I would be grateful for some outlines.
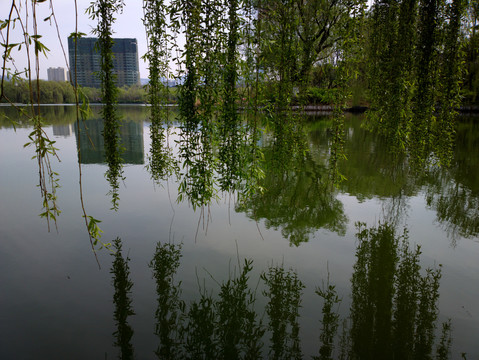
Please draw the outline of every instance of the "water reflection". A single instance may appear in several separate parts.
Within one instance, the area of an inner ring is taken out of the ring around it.
[[[420,247],[411,250],[406,230],[401,236],[396,236],[396,230],[390,224],[386,223],[367,229],[364,224],[359,224],[357,237],[359,241],[356,252],[356,262],[352,279],[351,334],[353,352],[359,359],[382,359],[391,358],[392,353],[396,359],[423,359],[430,358],[435,340],[435,329],[438,312],[437,303],[439,296],[439,282],[441,275],[440,269],[427,269],[423,276],[420,271]]]
[[[351,280],[351,295],[352,301],[349,314],[344,320],[341,334],[337,333],[341,320],[338,311],[341,299],[327,277],[327,282],[317,289],[318,301],[317,313],[307,315],[319,318],[321,327],[318,331],[318,355],[314,359],[416,359],[449,359],[452,339],[450,321],[443,324],[441,337],[436,335],[441,267],[422,269],[420,262],[421,248],[411,246],[406,229],[400,236],[392,224],[386,222],[369,228],[364,224],[357,224],[357,237],[356,259]],[[158,243],[153,259],[150,264],[156,284],[157,296],[156,324],[154,332],[158,337],[159,345],[155,355],[163,359],[189,358],[196,359],[260,359],[264,357],[275,359],[302,359],[303,355],[300,334],[301,322],[300,309],[305,286],[296,272],[281,265],[272,265],[260,275],[262,293],[265,305],[264,310],[258,309],[257,284],[250,277],[253,267],[252,261],[247,260],[225,281],[218,283],[217,291],[200,286],[199,299],[187,304],[181,298],[181,282],[174,279],[181,264],[181,245]],[[123,301],[114,304],[124,304],[131,310],[131,302]]]
[[[181,352],[181,343],[180,339],[181,333],[181,314],[184,313],[185,303],[180,298],[181,292],[180,283],[175,283],[174,277],[180,264],[181,252],[181,245],[177,246],[168,243],[164,244],[158,243],[154,256],[149,265],[153,272],[153,278],[155,279],[157,296],[157,308],[155,314],[156,324],[154,333],[159,338],[159,345],[155,352],[159,359],[178,359]]]
[[[436,220],[447,232],[454,244],[459,237],[472,238],[477,238],[479,234],[479,172],[476,166],[479,162],[479,154],[477,150],[479,143],[479,125],[476,119],[463,117],[458,125],[456,136],[456,147],[454,153],[454,160],[449,169],[439,168],[430,168],[426,178],[427,185],[425,191],[427,204],[436,211]]]
[[[348,179],[340,184],[340,190],[354,196],[360,201],[377,197],[384,198],[385,213],[389,220],[399,222],[407,217],[409,198],[413,196],[424,196],[428,205],[436,212],[436,220],[447,232],[453,244],[460,237],[473,238],[479,235],[479,175],[475,164],[479,163],[479,156],[476,150],[479,143],[479,131],[477,123],[473,118],[462,118],[457,127],[454,160],[449,168],[431,165],[420,172],[413,171],[409,166],[407,157],[403,155],[399,156],[390,153],[384,139],[361,128],[360,118],[351,119],[347,123],[346,152],[349,159],[341,164],[341,171]],[[327,132],[316,130],[309,135],[317,147],[324,148],[317,140],[327,138]]]
[[[129,257],[123,257],[121,239],[117,238],[113,243],[114,251],[113,255],[114,259],[110,271],[112,275],[112,281],[114,288],[114,294],[113,298],[114,308],[114,318],[116,326],[116,330],[113,334],[115,340],[114,345],[120,349],[120,354],[119,358],[127,360],[134,358],[134,352],[132,343],[132,339],[134,331],[128,322],[128,318],[135,314],[132,305],[132,295],[131,297],[133,283],[130,278]]]
[[[246,198],[242,198],[236,207],[236,211],[245,213],[251,218],[255,220],[265,219],[265,224],[267,228],[281,229],[282,235],[293,245],[297,246],[308,241],[310,237],[317,229],[324,228],[344,236],[348,219],[344,213],[343,204],[336,198],[337,193],[329,180],[327,167],[314,157],[314,152],[306,151],[306,138],[301,128],[279,134],[275,134],[270,138],[264,134],[262,146],[264,161],[262,165],[264,178],[260,180],[259,184],[263,191],[252,194]]]
[[[303,157],[295,161],[283,162],[280,167],[265,165],[265,177],[260,183],[264,191],[260,193],[253,194],[250,198],[243,199],[236,207],[236,211],[245,213],[251,218],[255,220],[265,219],[266,228],[280,228],[283,236],[292,244],[297,246],[304,242],[308,241],[310,237],[317,229],[324,228],[342,235],[344,234],[348,219],[344,213],[343,204],[336,198],[337,193],[327,180],[327,169],[314,162],[310,154],[306,153]],[[270,148],[264,148],[265,164],[273,164],[274,150]]]
[[[101,164],[105,163],[106,153],[105,155],[104,141],[102,133],[104,126],[103,120],[99,118],[93,118],[80,123],[81,131],[79,132],[75,122],[74,130],[76,141],[80,143],[81,159],[81,164]],[[143,123],[124,119],[120,128],[121,138],[121,143],[125,150],[122,154],[123,161],[127,164],[144,164]]]
[[[301,343],[299,335],[300,329],[300,317],[299,313],[304,286],[296,273],[281,266],[272,266],[260,276],[267,288],[262,293],[268,300],[266,311],[269,319],[268,328],[270,335],[270,343],[269,356],[274,359],[302,359]]]
[[[398,224],[407,219],[410,197],[423,196],[430,208],[436,212],[437,224],[446,230],[453,244],[461,237],[475,239],[479,234],[479,154],[477,150],[479,142],[479,125],[476,118],[461,117],[458,121],[454,159],[449,168],[430,166],[420,173],[411,171],[407,157],[403,155],[392,155],[384,139],[361,128],[362,117],[348,116],[345,127],[345,149],[348,159],[340,164],[340,172],[348,179],[339,184],[339,191],[333,190],[327,181],[331,120],[326,117],[313,117],[305,120],[302,128],[282,133],[266,132],[253,144],[261,147],[262,161],[256,160],[254,171],[244,171],[240,191],[247,195],[240,197],[236,210],[256,220],[264,219],[266,226],[280,230],[285,238],[297,245],[308,240],[318,229],[323,228],[342,234],[348,220],[337,194],[344,193],[354,196],[360,201],[376,198],[381,198],[385,218]],[[56,136],[68,136],[72,131],[81,144],[82,164],[104,163],[102,131],[102,122],[97,116],[86,122],[93,147],[84,130],[80,132],[80,140],[75,122],[75,108],[71,106],[42,107],[41,112]],[[126,151],[122,156],[128,164],[144,164],[143,121],[147,115],[145,107],[120,107],[125,120],[122,137]],[[216,148],[210,146],[201,150],[211,166],[193,174],[199,185],[194,194],[201,204],[218,193],[216,153]],[[15,110],[9,107],[1,110],[19,123],[19,127],[28,126]],[[0,127],[11,126],[10,119],[0,118]],[[251,153],[253,142],[243,148],[245,154]],[[184,200],[191,201],[191,196],[186,194]],[[189,183],[193,180],[184,174]]]
[[[73,127],[72,124],[68,124],[66,125],[52,125],[53,135],[57,137],[59,137],[61,136],[66,138],[71,136],[73,131]]]
[[[389,152],[389,145],[382,137],[365,130],[361,127],[362,123],[361,118],[357,118],[353,119],[349,116],[347,126],[345,148],[348,160],[341,163],[340,170],[346,177],[347,181],[342,182],[340,185],[341,190],[356,197],[361,201],[374,197],[381,197],[414,196],[417,192],[420,179],[410,170],[407,158],[404,154],[397,155]]]

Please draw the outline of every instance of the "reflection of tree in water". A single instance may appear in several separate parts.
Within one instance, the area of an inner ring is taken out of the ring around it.
[[[114,345],[120,349],[120,359],[134,359],[134,354],[133,347],[131,340],[134,332],[128,321],[128,317],[135,314],[132,306],[131,291],[133,284],[130,278],[129,261],[129,257],[124,258],[122,254],[122,245],[121,241],[118,237],[113,243],[115,250],[113,263],[110,271],[113,277],[114,292],[113,301],[115,307],[114,314],[114,318],[117,328],[113,334],[115,338]]]
[[[418,178],[411,173],[405,154],[399,155],[391,153],[389,145],[381,136],[373,134],[367,131],[362,128],[360,119],[349,117],[346,126],[346,135],[345,150],[348,160],[341,163],[340,171],[346,176],[347,180],[340,184],[341,190],[355,196],[360,200],[371,198],[375,196],[384,197],[409,196],[414,195],[417,191],[417,184]]]
[[[425,275],[421,275],[419,262],[420,248],[410,249],[406,232],[398,238],[393,227],[387,223],[368,229],[363,224],[359,224],[357,237],[359,242],[356,252],[357,261],[354,267],[352,283],[351,328],[352,352],[356,359],[382,359],[386,358],[407,359],[413,358],[422,359],[430,358],[435,340],[435,325],[438,313],[437,304],[439,293],[440,270],[427,268]]]
[[[421,271],[419,247],[411,249],[406,231],[398,237],[393,225],[386,223],[367,229],[363,223],[358,225],[356,257],[352,279],[352,302],[349,316],[343,323],[343,330],[339,340],[337,335],[340,319],[337,311],[340,300],[334,286],[328,282],[315,290],[321,299],[321,328],[316,359],[449,359],[451,342],[451,323],[443,323],[442,335],[436,344],[436,323],[438,312],[440,269],[428,269]],[[156,353],[162,359],[188,358],[195,359],[260,359],[265,356],[275,359],[299,359],[303,358],[300,334],[300,311],[304,286],[295,271],[278,265],[270,267],[260,275],[264,286],[262,293],[266,301],[264,322],[258,314],[264,313],[254,308],[257,302],[256,286],[251,288],[250,274],[253,269],[251,261],[246,260],[236,273],[220,284],[217,295],[204,287],[200,289],[199,299],[187,305],[181,298],[181,283],[173,280],[180,265],[181,245],[165,244],[158,243],[156,252],[150,264],[156,284],[158,308],[155,315],[157,323],[154,332],[158,335],[160,344]],[[116,302],[115,319],[120,311],[118,307],[124,304],[131,313],[131,301]],[[268,338],[269,350],[264,348],[264,337]],[[130,275],[126,259],[126,276]],[[127,293],[131,288],[131,282],[127,282]],[[114,272],[115,280],[119,276]]]
[[[342,203],[335,198],[336,194],[327,179],[327,168],[316,163],[309,152],[305,151],[301,144],[304,140],[296,135],[294,138],[287,138],[283,135],[280,139],[274,138],[269,145],[266,138],[263,150],[265,159],[264,164],[264,179],[259,183],[264,192],[258,192],[249,198],[242,198],[236,208],[237,212],[244,212],[253,219],[258,220],[264,218],[267,228],[280,228],[284,237],[289,239],[290,243],[296,245],[308,241],[312,233],[321,228],[344,234],[347,219],[343,211]]]
[[[76,120],[76,109],[72,106],[42,106],[41,110],[43,121],[48,125],[64,125],[73,124]],[[14,107],[2,107],[0,114],[0,128],[11,128],[13,119],[15,122],[15,127],[31,127],[31,119],[28,117],[23,115]],[[32,111],[28,107],[21,108],[28,114]]]
[[[436,211],[436,219],[447,232],[454,244],[458,237],[474,238],[478,236],[479,232],[479,174],[476,166],[479,162],[479,154],[477,150],[479,146],[478,123],[472,118],[463,118],[458,125],[456,136],[456,145],[454,155],[454,161],[449,169],[433,167],[429,170],[426,178],[427,186],[425,190],[427,204]]]
[[[359,201],[375,197],[383,198],[383,211],[386,219],[397,224],[407,215],[408,199],[423,190],[428,206],[435,210],[438,223],[445,228],[454,243],[458,237],[472,238],[479,235],[479,174],[473,171],[479,161],[479,155],[476,150],[479,144],[477,124],[473,119],[463,118],[458,124],[454,160],[449,168],[432,165],[419,172],[411,171],[406,157],[392,154],[389,150],[389,145],[380,137],[361,128],[360,118],[350,118],[346,125],[346,152],[349,159],[341,164],[341,171],[348,179],[340,184],[340,190],[357,197]],[[327,137],[326,127],[316,127],[310,134],[310,141],[326,151],[325,145]]]
[[[159,359],[172,359],[179,358],[180,348],[180,316],[184,309],[185,303],[180,299],[181,291],[179,283],[175,283],[174,278],[180,264],[181,252],[181,247],[166,243],[164,244],[158,243],[154,256],[149,265],[153,272],[153,277],[156,283],[157,301],[157,308],[155,314],[156,324],[155,329],[155,333],[159,339],[159,345],[155,353]]]
[[[455,181],[449,172],[439,169],[433,171],[434,175],[428,178],[430,181],[425,190],[427,204],[436,211],[436,219],[446,231],[448,235],[452,240],[455,245],[458,237],[473,238],[479,234],[479,196],[462,184]]]
[[[302,359],[301,345],[299,335],[300,328],[299,319],[300,319],[299,310],[301,306],[301,299],[304,286],[294,271],[285,269],[281,266],[271,266],[268,271],[262,274],[262,279],[266,285],[266,289],[263,293],[269,300],[266,308],[266,312],[269,318],[269,330],[271,334],[271,342],[269,354],[273,359]]]

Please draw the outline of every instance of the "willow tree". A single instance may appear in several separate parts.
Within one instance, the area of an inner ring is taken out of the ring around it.
[[[365,7],[366,2],[361,0],[324,0],[318,1],[296,0],[285,1],[274,0],[258,3],[258,16],[263,18],[267,24],[262,31],[262,46],[261,51],[264,58],[265,71],[273,73],[277,71],[281,73],[281,62],[288,61],[290,75],[295,85],[308,84],[310,79],[312,70],[314,65],[327,60],[346,34],[344,30],[353,26],[355,20],[354,16]],[[349,41],[354,41],[354,38],[349,38]]]
[[[149,158],[149,168],[153,179],[157,180],[164,179],[172,172],[174,165],[172,158],[171,150],[166,143],[167,133],[171,125],[169,119],[168,105],[169,99],[169,92],[168,81],[170,73],[169,69],[171,56],[170,49],[172,40],[167,32],[168,26],[168,21],[167,17],[169,9],[163,0],[157,0],[155,1],[143,1],[144,16],[143,21],[147,37],[148,45],[148,52],[143,56],[149,63],[148,101],[150,104],[150,117],[151,123],[150,130],[151,146]]]
[[[243,26],[240,27],[240,38],[242,45],[240,46],[241,60],[239,64],[240,68],[240,75],[244,84],[243,91],[239,91],[240,102],[243,106],[243,113],[246,119],[246,133],[244,159],[245,175],[246,181],[242,190],[242,198],[247,200],[256,193],[262,191],[260,183],[264,177],[264,173],[262,168],[264,157],[263,151],[258,144],[261,137],[260,124],[260,107],[264,104],[263,100],[264,86],[264,74],[260,71],[262,63],[260,51],[261,47],[261,40],[262,18],[257,14],[256,7],[261,8],[261,0],[257,1],[253,0],[247,0],[242,2],[244,15],[242,21]]]
[[[427,160],[436,159],[442,164],[449,164],[454,132],[455,110],[459,105],[460,84],[462,80],[461,37],[460,28],[466,4],[461,0],[448,3],[442,0],[402,0],[400,1],[378,1],[373,5],[369,21],[371,28],[368,47],[369,79],[371,106],[366,125],[384,135],[391,146],[392,151],[397,154],[407,152],[413,164],[420,166]]]
[[[91,4],[87,11],[91,19],[98,20],[97,28],[93,29],[93,33],[99,37],[96,45],[100,53],[100,70],[99,74],[101,82],[102,101],[104,105],[101,111],[104,122],[103,137],[104,139],[106,160],[108,167],[106,175],[111,187],[110,193],[112,197],[113,210],[117,210],[119,205],[119,180],[123,178],[123,171],[121,154],[123,150],[121,143],[120,132],[120,118],[116,106],[118,94],[118,89],[116,85],[116,77],[114,73],[113,56],[113,25],[115,21],[115,14],[122,11],[124,4],[123,0],[98,0]]]
[[[469,2],[466,13],[466,20],[468,37],[465,46],[466,57],[467,75],[465,78],[465,82],[464,86],[467,92],[468,101],[476,105],[479,101],[478,92],[479,94],[479,1],[474,0]]]
[[[467,0],[454,0],[453,2],[446,5],[446,14],[447,24],[444,36],[444,51],[441,60],[441,65],[442,71],[440,75],[440,97],[439,95],[440,106],[434,129],[434,143],[436,146],[436,154],[441,164],[449,165],[453,155],[453,146],[456,132],[455,121],[457,110],[460,106],[461,102],[461,84],[465,72],[462,64],[463,58],[463,47],[461,43],[456,40],[460,37],[461,27],[461,19],[467,4]]]
[[[179,199],[186,197],[194,207],[208,204],[216,195],[216,181],[217,159],[213,151],[216,139],[218,108],[223,81],[221,80],[224,61],[222,56],[225,40],[224,4],[220,1],[214,0],[181,0],[173,2],[171,11],[172,27],[175,32],[184,34],[186,41],[184,48],[180,51],[179,64],[181,68],[178,74],[180,135],[179,146],[180,157],[183,162],[183,167],[179,190]]]
[[[242,172],[242,129],[236,103],[238,98],[237,86],[238,80],[238,49],[240,20],[238,15],[239,5],[237,0],[231,0],[228,5],[227,38],[223,76],[223,89],[222,93],[223,101],[221,114],[219,118],[219,156],[220,186],[223,191],[232,191],[236,189]]]
[[[438,83],[438,73],[439,54],[437,50],[441,43],[441,36],[442,14],[444,5],[442,0],[422,0],[419,5],[418,40],[416,50],[415,68],[417,81],[417,87],[415,93],[414,113],[411,120],[409,142],[411,155],[413,163],[419,163],[426,158],[431,146],[430,140],[432,139],[431,127],[434,120],[434,116],[436,95],[436,90]]]
[[[378,2],[373,5],[372,15],[368,21],[370,29],[368,62],[370,75],[369,81],[371,100],[371,108],[375,110],[368,113],[368,125],[383,134],[396,150],[405,148],[405,136],[412,113],[411,99],[415,83],[413,79],[414,74],[411,66],[416,36],[417,10],[417,0],[406,0],[401,2],[394,1]]]
[[[40,108],[40,98],[41,94],[39,77],[40,67],[40,58],[47,55],[48,49],[43,43],[42,35],[38,33],[37,22],[37,14],[38,6],[42,1],[35,0],[26,2],[13,0],[8,9],[4,8],[8,16],[0,21],[0,33],[1,37],[0,44],[2,51],[0,89],[0,101],[6,101],[20,113],[28,118],[33,129],[28,136],[28,141],[24,146],[34,146],[35,154],[32,158],[36,160],[38,171],[38,186],[41,195],[42,209],[40,216],[47,220],[48,230],[50,230],[50,219],[55,223],[61,212],[57,202],[57,196],[56,191],[59,186],[59,175],[53,168],[53,162],[55,158],[59,159],[55,145],[55,141],[51,140],[44,129],[44,121]],[[24,98],[29,106],[24,109],[14,104],[14,100],[7,97],[5,84],[8,79],[16,85],[23,83],[28,91]],[[28,64],[23,71],[18,69],[15,63],[13,51],[21,51]],[[15,119],[10,119],[14,127],[16,123]],[[16,37],[19,40],[13,41]]]

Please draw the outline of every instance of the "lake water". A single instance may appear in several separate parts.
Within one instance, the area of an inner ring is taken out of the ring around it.
[[[82,140],[83,196],[87,213],[101,220],[104,242],[121,238],[124,256],[129,255],[132,307],[135,314],[127,319],[133,333],[131,343],[136,359],[152,359],[160,341],[155,334],[156,286],[149,265],[158,242],[182,244],[181,261],[174,282],[181,281],[181,298],[187,305],[199,299],[199,285],[218,297],[221,283],[238,273],[238,263],[250,258],[254,263],[249,282],[251,290],[257,288],[256,313],[267,325],[265,286],[259,276],[271,266],[280,265],[294,269],[304,285],[299,323],[302,352],[305,358],[318,354],[323,301],[314,291],[329,279],[342,299],[338,312],[343,319],[348,316],[351,304],[351,285],[358,243],[356,222],[364,222],[370,228],[388,222],[399,234],[407,227],[410,243],[421,245],[420,263],[423,269],[442,265],[438,306],[438,338],[441,323],[451,318],[452,334],[451,358],[458,359],[467,352],[467,359],[479,359],[479,139],[479,117],[460,117],[454,161],[450,169],[431,169],[427,174],[411,175],[405,162],[394,161],[380,141],[360,127],[361,116],[348,116],[346,123],[346,149],[348,160],[340,169],[347,179],[337,189],[316,187],[314,182],[323,174],[328,154],[328,117],[309,118],[305,127],[309,151],[301,168],[289,172],[280,178],[266,174],[264,195],[238,204],[233,196],[225,194],[203,211],[194,209],[186,202],[177,202],[177,185],[173,179],[156,185],[145,167],[150,146],[148,114],[146,107],[119,107],[124,114],[123,139],[125,146],[125,180],[120,187],[120,206],[117,212],[110,210],[109,185],[104,176],[106,170],[101,147],[92,148]],[[38,176],[33,147],[24,147],[31,129],[20,123],[15,130],[6,118],[0,120],[0,359],[116,359],[120,350],[116,347],[112,275],[110,270],[114,256],[106,249],[97,252],[101,270],[92,252],[82,216],[78,181],[77,132],[72,107],[44,108],[47,120],[46,133],[56,141],[61,162],[54,162],[53,167],[60,174],[58,231],[48,232],[46,222],[37,215],[41,212],[41,199],[37,184]],[[101,121],[94,118],[87,123],[94,143],[101,143]],[[270,329],[263,336],[263,356],[268,357]]]

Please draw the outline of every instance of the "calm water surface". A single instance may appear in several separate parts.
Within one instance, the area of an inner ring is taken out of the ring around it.
[[[340,169],[347,178],[335,191],[321,191],[312,183],[323,173],[328,153],[328,118],[310,119],[306,127],[309,152],[301,170],[280,178],[266,175],[267,193],[238,205],[233,196],[225,195],[202,213],[194,210],[185,202],[177,203],[177,184],[172,180],[159,185],[152,182],[145,167],[150,140],[146,109],[142,107],[121,107],[124,114],[123,137],[126,181],[121,185],[119,212],[111,212],[101,146],[93,148],[82,138],[83,193],[87,213],[101,220],[104,241],[122,238],[124,255],[129,254],[134,315],[128,321],[134,332],[132,342],[136,359],[152,359],[159,340],[154,334],[156,302],[155,284],[149,265],[158,242],[183,243],[181,264],[175,278],[182,281],[182,298],[187,303],[198,299],[198,283],[204,284],[213,294],[218,293],[218,285],[238,269],[238,259],[252,259],[251,287],[258,287],[257,313],[263,317],[266,300],[261,295],[260,273],[272,265],[281,264],[296,271],[304,284],[300,335],[304,357],[318,354],[322,300],[315,293],[315,289],[330,278],[342,300],[339,310],[341,317],[347,317],[351,301],[351,283],[357,240],[355,223],[359,221],[375,227],[380,222],[392,223],[400,234],[406,226],[410,243],[422,245],[421,263],[423,267],[442,265],[438,324],[451,318],[453,330],[452,358],[458,359],[464,351],[469,359],[479,359],[479,158],[479,118],[462,118],[459,125],[454,163],[451,169],[433,169],[425,175],[412,176],[404,162],[394,163],[381,142],[360,128],[361,117],[348,117],[346,125],[348,161]],[[38,174],[31,147],[23,148],[31,129],[21,124],[14,130],[8,120],[0,119],[0,359],[117,359],[118,349],[114,347],[113,290],[110,269],[113,257],[106,249],[98,252],[101,269],[97,266],[82,219],[79,194],[76,146],[78,135],[71,107],[45,108],[48,120],[46,133],[57,142],[61,161],[53,166],[60,174],[59,205],[62,211],[58,221],[58,231],[47,232],[46,222],[37,216],[41,210],[40,194],[36,186]],[[101,121],[93,119],[88,122],[92,142],[101,144]],[[267,333],[263,340],[268,345]]]

